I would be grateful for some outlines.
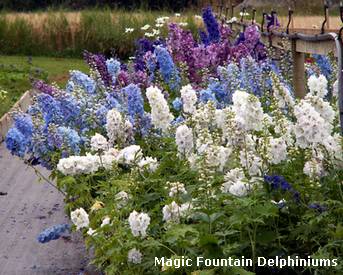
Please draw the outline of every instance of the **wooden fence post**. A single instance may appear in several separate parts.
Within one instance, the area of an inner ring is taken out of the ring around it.
[[[306,93],[305,84],[305,54],[296,51],[296,41],[294,38],[291,42],[292,55],[293,61],[293,83],[295,95],[297,98],[301,98],[305,97]]]
[[[330,20],[329,9],[326,9],[325,11],[326,15],[325,13],[327,20],[326,25],[326,29],[330,29]]]

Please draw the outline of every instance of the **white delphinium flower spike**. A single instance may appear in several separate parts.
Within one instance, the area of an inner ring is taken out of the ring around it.
[[[322,98],[324,98],[327,94],[328,93],[327,86],[328,82],[325,76],[321,74],[318,77],[314,74],[310,76],[307,83],[311,94],[314,95],[316,95]]]
[[[186,204],[178,205],[174,200],[171,204],[167,205],[164,206],[162,210],[163,216],[163,220],[167,222],[173,222],[178,223],[180,222],[180,218],[185,216],[186,213],[191,209],[191,205],[188,203],[184,203]]]
[[[285,140],[282,138],[271,138],[269,141],[268,153],[268,157],[269,157],[271,163],[276,164],[277,164],[287,159],[287,146]]]
[[[189,83],[188,85],[182,87],[180,92],[182,101],[183,111],[188,114],[192,114],[196,111],[196,107],[197,97],[196,92]]]
[[[186,126],[186,125],[182,125],[177,128],[176,133],[175,139],[178,149],[178,153],[180,157],[184,157],[183,156],[187,157],[192,153],[194,144],[193,140],[193,136],[192,129]]]
[[[139,213],[135,211],[134,211],[130,213],[128,220],[131,230],[132,234],[136,237],[140,236],[144,238],[146,236],[146,232],[148,227],[150,223],[150,217],[145,213]]]
[[[222,185],[221,189],[223,193],[231,193],[232,195],[239,196],[239,197],[247,195],[249,191],[249,187],[247,183],[243,181],[245,178],[244,174],[242,169],[238,168],[236,168],[231,170],[227,173],[225,177],[225,181]]]
[[[100,134],[96,133],[91,139],[91,147],[92,151],[98,152],[99,151],[104,151],[108,150],[108,143],[106,138]]]
[[[326,139],[330,136],[331,129],[331,125],[326,121],[321,116],[315,109],[311,104],[303,100],[299,104],[295,106],[294,110],[294,114],[297,120],[297,121],[294,127],[294,131],[296,138],[296,142],[299,147],[303,148],[307,148],[317,144],[323,144]]]
[[[118,142],[123,143],[127,142],[127,140],[129,140],[132,133],[132,129],[133,127],[129,120],[125,119],[121,113],[116,109],[114,108],[107,113],[106,122],[106,126],[107,134],[109,138],[109,142],[112,146],[113,145]]]
[[[168,104],[162,93],[162,92],[159,88],[150,86],[152,87],[147,88],[146,96],[147,96],[149,103],[151,107],[151,116],[152,124],[157,128],[162,130],[162,132],[166,132],[170,125],[170,124],[174,118],[174,117],[170,111]]]
[[[235,113],[235,119],[240,127],[242,127],[245,131],[256,130],[260,130],[262,129],[264,114],[259,99],[255,96],[246,92],[242,91],[236,91],[233,95],[232,99],[233,105],[232,109]]]
[[[71,220],[76,227],[78,231],[79,230],[82,228],[88,227],[89,225],[89,218],[87,213],[83,208],[79,208],[74,211],[71,212]]]

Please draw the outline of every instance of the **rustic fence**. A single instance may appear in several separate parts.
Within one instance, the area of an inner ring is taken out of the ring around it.
[[[266,13],[262,13],[262,20],[261,24],[256,23],[255,18],[256,14],[256,10],[252,8],[252,15],[249,21],[245,19],[246,8],[242,8],[236,21],[230,23],[232,29],[238,29],[243,31],[248,25],[255,24],[260,28],[263,42],[269,46],[283,50],[292,50],[293,74],[293,84],[296,97],[301,98],[306,95],[305,66],[305,54],[316,54],[325,55],[333,52],[338,60],[337,76],[338,82],[338,90],[339,112],[341,131],[343,135],[343,51],[342,34],[343,28],[335,30],[330,29],[329,12],[328,5],[324,4],[324,18],[321,27],[320,32],[312,29],[304,29],[300,30],[292,28],[293,22],[293,11],[290,9],[288,14],[289,18],[288,23],[285,29],[276,26],[276,22],[270,27],[266,28]],[[234,18],[234,11],[235,7],[230,0],[226,5],[222,2],[214,7],[214,11],[219,19],[225,21]],[[291,45],[290,49],[285,49],[284,43],[282,43],[282,39],[288,39]],[[343,24],[343,6],[342,2],[339,8],[341,21]],[[273,20],[276,20],[276,11],[270,13],[275,15]],[[206,4],[211,4],[211,1]]]

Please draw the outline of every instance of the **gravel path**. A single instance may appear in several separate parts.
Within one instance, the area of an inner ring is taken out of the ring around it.
[[[11,156],[5,148],[3,144],[0,144],[0,262],[0,275],[50,274],[97,274],[88,266],[89,258],[79,234],[73,233],[70,240],[61,239],[45,244],[41,244],[36,241],[37,235],[46,228],[56,224],[69,222],[68,218],[65,214],[63,208],[63,196],[46,183],[38,183],[38,179],[33,170],[25,166],[20,159]]]

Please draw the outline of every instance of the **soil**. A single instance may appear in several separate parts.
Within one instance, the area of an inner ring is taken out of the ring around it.
[[[13,156],[5,149],[4,144],[0,144],[0,275],[58,274],[97,275],[101,272],[96,272],[94,268],[89,265],[90,259],[82,240],[80,233],[72,233],[67,237],[44,244],[40,244],[36,239],[39,233],[45,229],[56,224],[65,223],[70,223],[70,222],[64,211],[63,196],[56,190],[44,182],[40,182],[33,169],[29,168],[18,158]],[[48,175],[48,171],[41,170],[43,174]]]

